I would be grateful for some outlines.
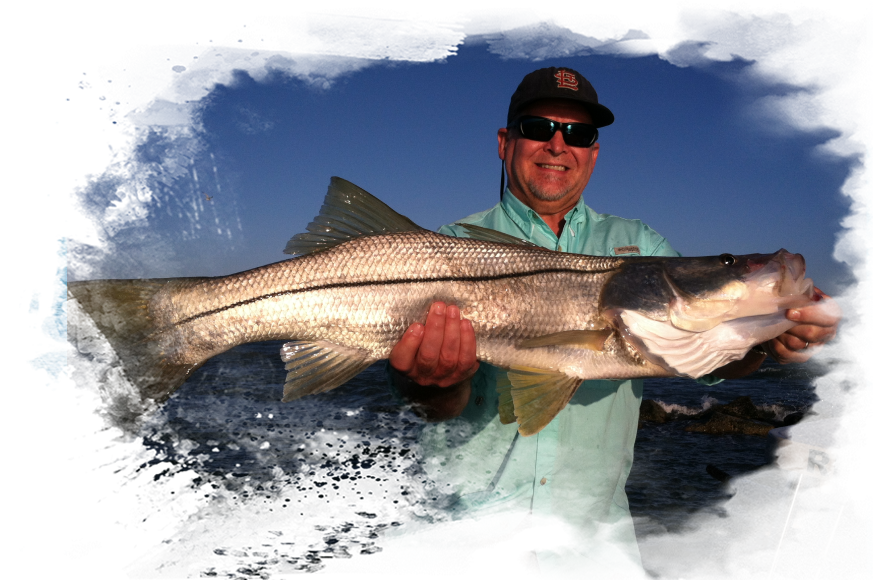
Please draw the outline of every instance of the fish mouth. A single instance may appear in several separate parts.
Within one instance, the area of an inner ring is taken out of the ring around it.
[[[806,270],[804,256],[781,249],[774,254],[731,257],[730,266],[742,269],[743,273],[710,294],[689,294],[676,285],[665,275],[665,283],[673,295],[662,317],[651,317],[652,312],[618,308],[606,313],[612,317],[612,324],[638,353],[650,362],[681,375],[699,377],[732,361],[741,359],[752,346],[778,336],[797,324],[785,317],[785,310],[808,305],[816,299],[813,281],[805,276]]]
[[[738,279],[723,286],[711,297],[684,295],[680,289],[673,288],[674,297],[670,304],[670,319],[677,328],[700,331],[707,330],[723,322],[754,316],[768,315],[794,308],[805,306],[813,302],[815,291],[812,279],[805,277],[806,268],[804,256],[781,249],[775,253],[765,255],[757,254],[740,257],[742,267],[745,271]]]
[[[753,316],[768,315],[810,303],[814,293],[813,280],[805,278],[805,261],[803,256],[780,249],[777,253],[766,255],[749,255],[736,258],[728,256],[724,262],[727,267],[737,266],[740,270],[734,279],[727,278],[713,286],[712,291],[694,292],[685,291],[681,283],[677,284],[668,273],[664,272],[664,282],[672,294],[667,311],[667,317],[675,328],[698,332],[709,330],[726,321]]]
[[[743,282],[750,286],[754,294],[763,294],[775,299],[777,310],[786,309],[805,304],[814,299],[814,285],[812,279],[805,277],[806,270],[805,259],[801,254],[794,254],[784,249],[780,250],[774,254],[765,256],[749,256],[747,264],[749,273],[743,277]]]

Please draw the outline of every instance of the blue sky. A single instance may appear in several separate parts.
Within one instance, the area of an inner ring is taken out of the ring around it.
[[[686,256],[777,251],[780,247],[805,255],[810,277],[845,308],[841,332],[863,333],[865,278],[865,129],[865,2],[708,2],[690,1],[669,9],[347,9],[258,18],[220,40],[168,45],[139,45],[80,84],[80,99],[68,99],[68,110],[108,110],[107,121],[125,129],[104,132],[104,168],[77,181],[70,195],[69,218],[92,221],[69,223],[69,280],[224,275],[285,259],[284,244],[317,214],[332,174],[352,181],[430,230],[496,204],[500,179],[496,132],[505,122],[509,98],[526,73],[547,66],[575,67],[596,87],[601,102],[614,111],[616,122],[600,131],[600,155],[584,199],[596,211],[644,220]]]

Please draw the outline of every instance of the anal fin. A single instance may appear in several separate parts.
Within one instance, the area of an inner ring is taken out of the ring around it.
[[[300,398],[306,395],[324,392],[340,386],[364,370],[375,361],[364,351],[338,345],[326,341],[285,343],[281,349],[281,358],[286,364],[287,373],[282,402],[288,402]]]

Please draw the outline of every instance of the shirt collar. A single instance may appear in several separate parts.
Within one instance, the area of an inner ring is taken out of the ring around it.
[[[531,237],[535,223],[548,231],[552,231],[536,212],[514,196],[507,185],[501,200],[501,205],[505,213],[524,232],[527,237]],[[577,203],[565,216],[565,227],[570,226],[575,234],[587,218],[586,207],[584,203],[584,196],[581,196]]]

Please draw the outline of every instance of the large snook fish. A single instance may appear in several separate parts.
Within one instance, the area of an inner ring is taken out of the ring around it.
[[[584,379],[615,379],[683,375],[696,378],[745,355],[751,347],[786,331],[795,324],[785,318],[785,309],[811,304],[813,281],[804,278],[804,258],[781,250],[775,254],[689,258],[599,257],[553,252],[491,230],[467,225],[471,239],[452,238],[424,230],[351,183],[334,177],[319,216],[284,249],[300,257],[224,277],[70,282],[68,290],[116,351],[127,377],[145,399],[164,400],[208,359],[241,343],[288,338],[281,354],[288,371],[283,401],[335,388],[389,353],[410,323],[424,320],[429,306],[436,299],[457,305],[476,331],[478,359],[508,369],[507,381],[499,386],[500,416],[504,422],[518,421],[523,436],[539,432],[564,406]]]

